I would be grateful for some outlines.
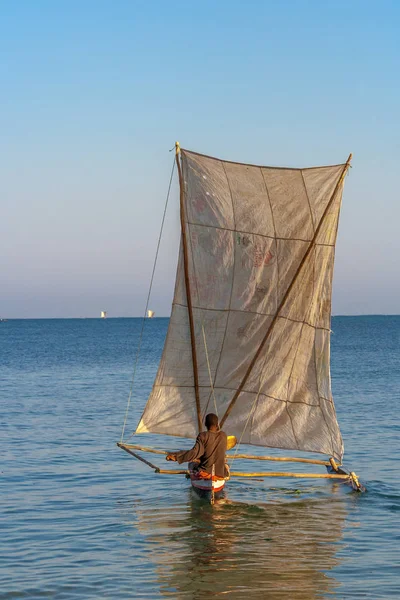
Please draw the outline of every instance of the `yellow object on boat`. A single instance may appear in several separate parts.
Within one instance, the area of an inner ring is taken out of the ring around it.
[[[237,439],[236,436],[232,435],[228,435],[230,436],[227,436],[227,450],[231,450],[237,443]]]

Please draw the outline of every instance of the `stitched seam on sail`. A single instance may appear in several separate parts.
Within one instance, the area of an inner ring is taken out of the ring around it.
[[[228,309],[223,309],[224,312],[228,312],[228,316],[226,321],[224,334],[220,350],[219,358],[216,367],[213,382],[214,389],[216,382],[221,361],[228,328],[231,309],[232,293],[233,295],[235,273],[236,253],[236,244],[233,244],[233,261],[232,274],[231,289],[230,293]],[[230,196],[232,208],[233,223],[235,229],[230,231],[236,232],[236,221],[234,205],[231,188],[230,185],[229,180],[223,161],[220,161],[224,172]],[[210,399],[210,395],[207,402],[207,406]],[[220,229],[226,229],[224,228],[217,228]]]
[[[202,223],[196,223],[187,221],[187,224],[196,227],[201,227],[220,230],[224,231],[228,231],[239,234],[243,235],[256,236],[265,238],[273,240],[286,241],[296,241],[303,242],[308,244],[313,240],[309,239],[297,238],[293,238],[278,236],[273,236],[259,233],[255,232],[251,232],[233,229],[225,227],[220,227],[220,226]],[[334,244],[329,244],[316,242],[314,245],[317,246],[326,246],[333,247]]]
[[[297,355],[301,341],[301,338],[304,326],[304,321],[301,326],[297,343],[297,345],[296,349],[291,368],[290,374],[287,381],[287,395],[289,395],[290,385],[294,367],[296,360]],[[292,417],[289,411],[288,406],[288,400],[286,397],[285,405],[288,416],[289,416],[293,432],[294,437],[297,445],[299,448],[299,443],[294,429]]]
[[[302,170],[299,172],[301,173],[301,177],[308,204],[310,212],[311,221],[312,223],[313,231],[315,234],[315,226],[312,209],[310,200],[308,194],[307,188],[305,182]]]
[[[272,399],[281,402],[283,402],[295,405],[297,404],[301,404],[317,408],[320,405],[310,403],[303,401],[294,401],[286,400],[269,395],[262,392],[256,392],[244,389],[243,388],[242,392],[251,395],[257,395]],[[190,385],[184,386],[186,385],[164,384],[160,385],[156,385],[153,387],[158,388],[164,387],[171,388],[177,388],[190,389],[194,387]],[[218,386],[214,389],[219,390],[236,391],[236,388],[230,388],[222,386]],[[319,398],[332,404],[332,400],[321,397]],[[210,387],[209,385],[199,385],[199,388],[203,388],[206,389]]]
[[[337,218],[336,225],[336,230],[333,245],[332,243],[333,251],[332,264],[331,275],[329,279],[329,284],[331,289],[333,277],[333,269],[335,254],[336,244],[335,244],[337,235],[340,211],[341,203],[341,195],[340,197],[340,205]],[[328,430],[331,442],[332,455],[334,454],[334,450],[335,446],[333,439],[332,431],[327,421],[324,409],[320,404],[319,406],[321,414]],[[320,395],[318,379],[318,372],[316,358],[316,352],[315,341],[316,337],[314,335],[314,342],[313,346],[314,356],[314,360],[316,377],[316,381],[319,399],[325,399]],[[313,288],[313,294],[314,296],[315,282],[315,273],[316,251],[314,253],[314,265]],[[329,314],[331,315],[332,301],[332,294],[330,297],[329,310]],[[308,194],[307,189],[304,178],[303,174],[302,172],[302,177],[307,196],[308,199]],[[333,398],[331,396],[330,401],[331,406],[334,406]],[[327,330],[329,338],[330,338],[330,327]],[[330,378],[330,374],[329,377],[329,386],[331,389]],[[329,321],[331,322],[331,316]]]
[[[266,317],[273,317],[274,315],[270,313],[261,313],[254,311],[247,310],[227,309],[207,308],[203,308],[193,305],[193,309],[199,310],[219,312],[225,312],[247,314],[252,314],[261,316]],[[307,321],[303,321],[292,318],[281,314],[278,318],[290,321],[296,323],[303,323],[309,326],[318,330],[330,331],[329,328],[313,325]],[[187,309],[186,305],[174,302],[173,305],[180,306]]]
[[[272,222],[274,233],[275,246],[276,258],[277,274],[276,297],[276,305],[275,312],[279,304],[280,277],[279,266],[278,253],[277,234],[275,222],[274,214],[271,201],[269,192],[266,180],[264,176],[263,169],[260,168],[260,170],[265,189],[269,204],[271,215]],[[268,235],[264,237],[269,237]]]

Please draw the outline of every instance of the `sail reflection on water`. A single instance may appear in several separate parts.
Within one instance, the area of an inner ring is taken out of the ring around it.
[[[286,598],[293,600],[311,600],[335,593],[339,584],[329,573],[339,562],[337,554],[341,547],[342,531],[346,515],[345,500],[337,486],[338,493],[323,499],[299,499],[294,489],[285,491],[293,501],[282,502],[282,489],[277,490],[277,504],[257,505],[232,502],[228,500],[217,503],[212,507],[200,501],[190,491],[186,504],[171,505],[167,511],[153,505],[136,507],[137,520],[135,525],[151,545],[162,597],[187,598],[210,598],[227,594],[231,597],[267,598],[271,600]]]

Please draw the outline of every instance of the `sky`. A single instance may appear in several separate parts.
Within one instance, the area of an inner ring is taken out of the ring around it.
[[[269,1],[205,0],[201,2],[113,0],[19,0],[0,4],[0,318],[97,317],[102,309],[112,316],[139,316],[143,314],[173,159],[172,148],[176,139],[186,148],[234,161],[295,167],[342,163],[352,151],[354,165],[346,181],[336,255],[332,314],[400,314],[400,207],[398,186],[400,158],[400,3],[396,1]],[[150,305],[160,317],[169,315],[174,282],[179,235],[178,186],[174,180]]]

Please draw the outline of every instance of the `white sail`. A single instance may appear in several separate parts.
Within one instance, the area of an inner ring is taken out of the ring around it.
[[[188,242],[189,272],[196,346],[201,413],[217,410],[220,417],[231,407],[224,426],[225,431],[242,439],[242,443],[323,453],[342,459],[343,446],[331,393],[330,372],[330,336],[331,292],[335,244],[342,191],[341,178],[345,165],[304,169],[262,167],[226,162],[182,150],[186,233]],[[163,354],[152,391],[137,429],[137,433],[148,432],[193,437],[197,435],[197,416],[189,323],[182,254],[181,249],[171,317]],[[247,373],[268,330],[268,337],[253,367]],[[247,372],[246,382],[240,387]]]
[[[100,316],[102,319],[106,318],[107,316],[107,312],[105,311],[101,311]]]
[[[147,312],[147,317],[149,318],[153,318],[155,316],[155,312],[154,311],[149,309]]]

